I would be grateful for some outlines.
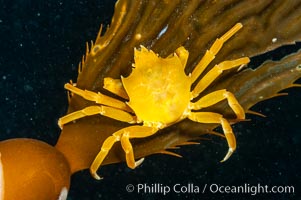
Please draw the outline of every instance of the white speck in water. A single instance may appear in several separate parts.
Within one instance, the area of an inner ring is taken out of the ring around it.
[[[27,84],[23,86],[23,87],[26,92],[30,92],[33,91],[33,87]]]
[[[273,38],[272,41],[273,43],[277,42],[277,38]]]

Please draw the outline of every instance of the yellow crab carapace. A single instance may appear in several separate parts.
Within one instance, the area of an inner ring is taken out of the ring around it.
[[[242,25],[238,23],[222,36],[216,40],[190,74],[186,75],[184,71],[189,54],[187,50],[181,46],[172,54],[165,58],[160,57],[152,51],[142,46],[138,49],[134,49],[134,60],[132,72],[128,77],[119,79],[105,78],[104,83],[104,88],[109,91],[125,99],[124,102],[102,94],[77,88],[75,84],[66,83],[65,88],[69,91],[97,104],[69,114],[59,119],[60,128],[65,124],[83,117],[92,115],[99,114],[121,121],[127,122],[133,125],[117,131],[107,138],[102,145],[101,149],[90,167],[90,172],[96,179],[100,179],[96,172],[100,166],[115,142],[120,141],[123,149],[125,152],[127,165],[131,168],[134,168],[141,163],[143,159],[135,162],[133,149],[130,140],[132,138],[142,138],[150,136],[154,134],[159,130],[187,118],[193,121],[201,123],[216,123],[221,124],[229,148],[227,153],[222,161],[227,160],[236,148],[236,141],[229,122],[224,118],[222,114],[211,112],[202,112],[202,108],[208,107],[226,99],[230,107],[236,115],[238,120],[245,119],[245,112],[233,94],[225,89],[218,90],[201,97],[198,95],[207,88],[223,71],[244,65],[249,62],[249,58],[245,57],[234,60],[222,62],[216,65],[198,81],[199,77],[222,47],[222,45],[240,29]],[[191,91],[191,86],[194,82],[196,85]],[[198,100],[192,102],[197,96]]]

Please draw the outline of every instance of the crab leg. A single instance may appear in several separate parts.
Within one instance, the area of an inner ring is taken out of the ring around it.
[[[75,120],[88,116],[99,114],[105,116],[121,121],[127,122],[130,123],[135,123],[136,121],[135,117],[128,113],[124,111],[114,108],[106,106],[98,105],[100,106],[91,106],[84,108],[84,109],[73,112],[64,116],[59,119],[58,124],[62,130],[62,128],[63,125]]]
[[[104,84],[103,88],[123,98],[128,100],[129,98],[124,88],[120,79],[115,79],[107,77],[108,78],[104,78]]]
[[[201,123],[217,123],[221,124],[222,128],[228,144],[229,149],[226,155],[221,162],[223,162],[227,160],[232,154],[235,151],[236,147],[236,141],[235,136],[229,123],[223,116],[217,113],[209,112],[191,112],[188,118],[194,121]]]
[[[248,57],[245,57],[234,60],[228,61],[224,61],[214,66],[208,73],[204,75],[200,81],[199,81],[195,87],[192,92],[192,97],[194,98],[196,97],[210,85],[223,71],[237,67],[245,64],[249,63],[250,59]]]
[[[215,91],[206,95],[205,96],[200,98],[197,102],[191,103],[190,106],[192,110],[198,110],[207,107],[211,106],[225,99],[227,99],[229,105],[236,115],[237,117],[237,119],[243,119],[245,118],[245,114],[244,110],[239,103],[233,94],[225,89],[223,89],[221,90]]]
[[[147,137],[152,135],[158,131],[158,128],[143,126],[132,126],[125,130],[121,138],[121,141],[122,147],[124,150],[126,154],[126,160],[128,167],[132,168],[133,169],[137,166],[136,163],[134,159],[134,155],[132,145],[130,141],[128,140],[131,138],[142,138]]]
[[[205,54],[201,60],[196,66],[192,72],[191,76],[192,80],[192,83],[196,81],[197,79],[210,63],[215,57],[215,56],[220,50],[225,42],[231,38],[234,34],[242,28],[242,24],[240,23],[238,23],[234,26],[227,32],[221,37],[216,39],[216,40],[213,44],[209,50],[207,50]]]
[[[175,52],[178,57],[179,58],[181,62],[183,67],[185,68],[189,55],[189,52],[182,46],[178,48],[177,48]]]
[[[152,135],[157,132],[157,131],[159,129],[151,127],[143,126],[136,125],[138,126],[132,126],[124,128],[112,134],[112,136],[108,137],[104,142],[99,153],[97,155],[90,167],[90,172],[92,176],[96,179],[100,179],[102,178],[97,175],[97,171],[100,166],[107,155],[109,151],[112,147],[114,143],[121,140],[122,147],[124,150],[126,154],[126,159],[127,163],[130,168],[134,168],[143,162],[143,158],[135,162],[134,158],[133,149],[131,144],[129,140],[129,138],[141,138],[146,137]]]
[[[120,109],[126,111],[131,112],[132,110],[123,102],[108,96],[104,95],[100,93],[96,93],[91,91],[85,90],[80,89],[76,87],[69,83],[66,83],[64,87],[71,92],[80,96],[87,100],[95,102],[98,104],[102,104],[108,106]]]

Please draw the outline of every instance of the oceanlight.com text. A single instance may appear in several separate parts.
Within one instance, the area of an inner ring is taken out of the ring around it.
[[[147,183],[135,184],[137,185],[129,184],[126,187],[126,192],[135,192],[139,194],[161,194],[166,195],[170,193],[196,194],[203,194],[207,193],[216,194],[249,194],[253,196],[259,194],[295,194],[295,189],[293,185],[287,186],[272,186],[261,184],[252,185],[247,183],[241,185],[233,186],[217,184],[214,183],[210,184],[205,184],[201,185],[192,183],[182,184],[177,183],[173,185],[167,185],[159,183],[153,183],[151,184]]]

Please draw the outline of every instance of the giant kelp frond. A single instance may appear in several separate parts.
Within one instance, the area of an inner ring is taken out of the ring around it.
[[[119,0],[116,5],[113,19],[109,29],[102,36],[98,35],[95,43],[87,47],[88,51],[83,59],[81,71],[78,77],[77,84],[79,88],[95,91],[102,91],[104,77],[118,78],[129,74],[133,60],[134,47],[142,45],[152,49],[161,56],[166,56],[183,44],[190,54],[185,72],[190,72],[216,38],[218,38],[237,22],[241,22],[245,26],[227,42],[210,67],[220,61],[245,56],[254,56],[275,48],[279,46],[301,40],[301,2],[297,0],[286,0],[282,1],[266,0],[261,1],[251,0],[204,1],[198,0],[140,0],[136,1],[128,0]],[[294,85],[294,81],[301,77],[300,65],[301,61],[301,51],[277,62],[271,61],[267,62],[255,70],[246,69],[239,72],[232,71],[215,82],[204,92],[208,93],[220,88],[225,88],[234,93],[243,107],[247,111],[256,103],[277,95],[279,91]],[[81,169],[88,168],[98,152],[104,140],[114,132],[129,125],[100,116],[91,116],[66,125],[63,130],[56,147],[65,154],[69,161],[73,172]],[[152,137],[141,139],[133,139],[133,145],[136,158],[142,157],[169,149],[193,140],[199,139],[202,134],[212,134],[212,130],[218,125],[194,123],[187,119],[179,123],[160,131]],[[104,164],[124,161],[124,153],[119,143],[115,144],[105,160]],[[70,101],[68,112],[72,112],[83,108],[92,103],[73,95]],[[232,118],[233,114],[226,104],[220,103],[209,109],[213,111],[225,113],[226,117]]]
[[[262,66],[254,70],[249,69],[244,71],[240,74],[238,74],[233,77],[236,81],[236,84],[229,82],[229,90],[240,91],[237,95],[239,100],[244,106],[246,111],[255,104],[260,101],[261,101],[280,95],[287,93],[279,93],[281,90],[292,87],[301,85],[293,83],[301,77],[301,50],[295,54],[293,54],[284,58],[280,61],[269,61],[265,62]],[[237,85],[242,85],[239,89]]]
[[[237,22],[241,22],[245,26],[223,49],[215,60],[217,61],[244,56],[253,56],[273,49],[279,46],[300,40],[301,36],[301,32],[299,27],[301,27],[301,5],[300,1],[280,1],[266,0],[262,1],[250,0],[239,1],[231,0],[223,1],[177,0],[153,1],[141,0],[137,1],[125,0],[119,0],[116,5],[113,19],[110,28],[108,28],[103,36],[98,36],[95,44],[91,47],[91,51],[85,57],[83,64],[83,70],[78,79],[78,86],[92,90],[101,89],[103,78],[109,76],[117,79],[121,74],[126,75],[130,72],[133,55],[132,49],[141,45],[151,48],[162,56],[166,56],[173,52],[176,48],[182,45],[191,52],[188,62],[187,72],[191,72],[192,69],[215,39],[224,33]]]

